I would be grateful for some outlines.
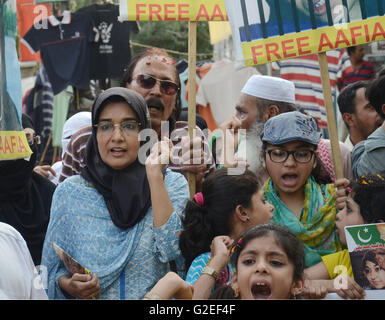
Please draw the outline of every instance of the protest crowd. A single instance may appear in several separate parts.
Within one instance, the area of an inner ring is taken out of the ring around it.
[[[310,89],[306,91],[302,72],[321,72],[311,56],[289,60],[300,65],[293,72],[284,60],[271,65],[269,74],[252,67],[243,68],[248,72],[219,75],[230,65],[211,62],[207,73],[198,77],[195,127],[191,136],[187,117],[188,91],[186,60],[178,61],[164,48],[150,47],[131,57],[131,53],[113,60],[123,62],[106,77],[116,80],[97,91],[92,91],[84,76],[91,73],[91,79],[100,79],[98,73],[105,72],[94,56],[86,68],[86,55],[81,53],[89,42],[96,42],[91,18],[96,6],[49,17],[48,29],[61,28],[88,32],[72,55],[80,54],[75,60],[74,73],[67,77],[70,64],[55,69],[54,56],[67,57],[50,43],[49,35],[32,26],[19,41],[35,54],[40,50],[43,63],[37,72],[31,90],[25,92],[20,110],[20,125],[32,154],[26,158],[0,158],[0,299],[82,299],[135,300],[202,299],[364,299],[372,292],[379,292],[376,299],[385,299],[385,66],[375,68],[365,57],[365,44],[333,51],[330,64],[334,94],[336,122],[343,177],[337,173],[332,150],[333,139],[327,129],[324,107],[304,106],[304,100],[319,99]],[[366,250],[352,252],[349,246],[355,238],[344,227],[361,225],[377,230],[379,240],[370,242],[368,231],[358,231],[356,243]],[[211,72],[218,74],[217,89],[204,86]],[[231,109],[218,112],[218,105],[223,97],[232,103]],[[49,128],[56,125],[61,111],[61,124],[53,137]],[[59,94],[66,105],[58,112],[56,99]],[[72,107],[89,99],[88,109]],[[130,22],[129,31],[141,34],[135,23]],[[115,4],[103,4],[105,10],[109,8],[117,15]],[[1,104],[6,85],[1,83]],[[221,87],[221,81],[227,81],[231,88]],[[72,89],[70,101],[64,97]],[[5,152],[5,144],[1,142],[1,152]],[[63,41],[66,46],[74,41]]]

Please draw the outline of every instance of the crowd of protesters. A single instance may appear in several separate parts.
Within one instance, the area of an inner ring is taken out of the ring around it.
[[[302,299],[323,298],[329,293],[337,293],[341,298],[360,299],[365,297],[365,290],[354,279],[344,231],[345,226],[385,222],[385,76],[379,76],[369,81],[344,82],[338,97],[338,106],[349,133],[346,144],[340,142],[344,178],[336,180],[329,140],[323,138],[316,120],[300,111],[296,104],[294,83],[277,77],[252,75],[242,89],[232,116],[208,136],[196,125],[194,138],[189,140],[188,123],[181,120],[181,83],[175,61],[163,49],[151,48],[133,58],[122,76],[121,86],[105,90],[94,101],[91,113],[80,113],[67,120],[63,133],[62,160],[53,167],[36,165],[36,136],[31,119],[23,114],[23,126],[33,154],[30,159],[0,161],[0,252],[0,298],[7,299]],[[365,257],[364,272],[370,288],[385,289],[385,248],[378,248],[371,256]],[[66,263],[53,248],[53,244],[60,247],[88,272],[70,272]],[[347,286],[335,288],[333,280],[337,277],[347,276]],[[338,264],[346,267],[346,274],[333,273]],[[189,180],[194,182],[196,193],[190,195]],[[351,56],[358,55],[359,50],[349,50]]]

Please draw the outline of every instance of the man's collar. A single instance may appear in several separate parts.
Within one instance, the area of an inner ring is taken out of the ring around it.
[[[57,26],[60,24],[70,24],[71,22],[71,11],[67,10],[66,9],[63,13],[61,21],[60,21],[53,15],[49,16],[49,18],[48,19],[52,26],[56,27]]]

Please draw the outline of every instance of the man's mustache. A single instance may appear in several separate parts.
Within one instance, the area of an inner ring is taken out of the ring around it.
[[[153,107],[160,108],[162,112],[165,108],[164,105],[161,100],[160,98],[155,97],[151,97],[146,100],[146,101],[148,108]]]

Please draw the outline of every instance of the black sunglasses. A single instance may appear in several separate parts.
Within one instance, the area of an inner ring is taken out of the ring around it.
[[[160,89],[161,93],[168,95],[172,95],[176,94],[179,90],[179,86],[175,83],[169,80],[162,80],[147,74],[141,74],[136,77],[136,81],[139,86],[145,89],[152,89],[159,80],[160,85]]]

